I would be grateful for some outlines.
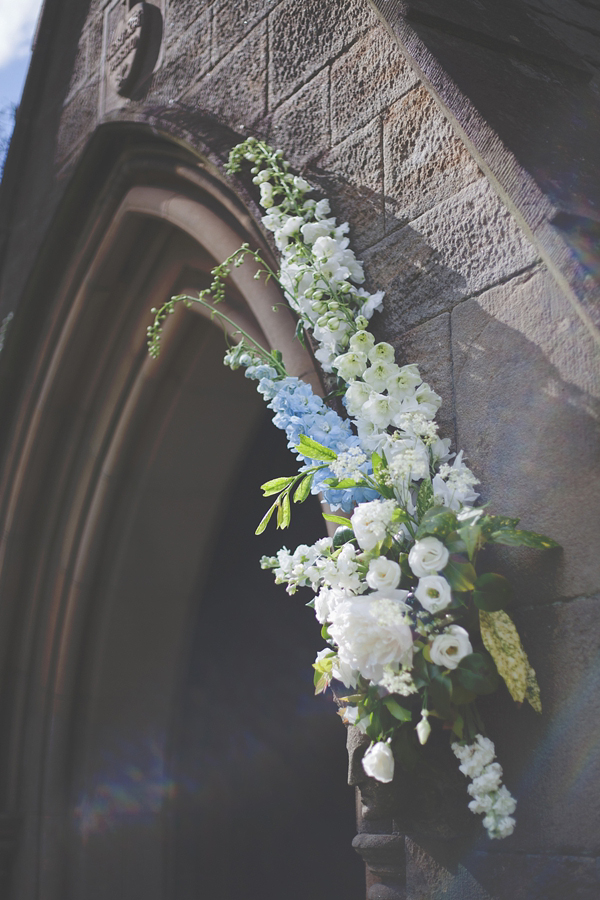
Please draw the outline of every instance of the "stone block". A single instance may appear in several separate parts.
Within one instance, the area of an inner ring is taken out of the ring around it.
[[[386,114],[383,127],[385,212],[387,232],[407,223],[458,192],[480,176],[478,167],[427,90],[421,84],[395,103]]]
[[[209,1],[204,2],[193,0],[170,0],[166,10],[164,27],[163,44],[164,50],[167,55],[171,55],[170,49],[185,37],[187,31],[196,21],[200,17],[210,22],[212,18],[212,12]],[[209,59],[210,57],[210,46],[209,48]],[[201,49],[204,55],[204,48]]]
[[[518,578],[518,597],[523,603],[546,602],[558,598],[592,594],[600,589],[600,555],[589,550],[600,545],[600,442],[600,363],[591,337],[547,272],[538,270],[496,287],[457,307],[452,314],[452,323],[457,439],[482,482],[481,495],[500,514],[522,516],[521,526],[547,534],[559,542],[564,550],[547,552],[505,549],[496,555]]]
[[[381,320],[389,340],[404,331],[451,308],[461,300],[518,272],[535,261],[536,254],[519,227],[485,179],[479,180],[427,212],[409,225],[389,235],[364,255],[369,286],[386,289],[386,299]]]
[[[331,65],[331,104],[332,140],[334,144],[348,135],[355,132],[357,127],[364,125],[417,83],[417,77],[406,61],[395,42],[384,28],[379,26],[363,36],[339,59]]]
[[[149,98],[151,102],[159,98],[163,101],[177,98],[209,70],[211,62],[211,10],[205,10],[192,22],[186,23],[186,27],[171,32],[171,36],[179,34],[179,39],[173,43],[166,44],[163,60],[159,70],[154,74]]]
[[[396,351],[397,364],[404,365],[414,363],[418,365],[422,377],[442,398],[442,405],[437,415],[441,436],[455,439],[452,365],[450,323],[450,313],[444,313],[406,332],[392,341]]]
[[[72,68],[68,92],[67,96],[72,96],[85,81],[88,70],[87,64],[88,54],[88,31],[84,30],[80,37],[78,44],[76,53]]]
[[[328,70],[322,70],[318,75],[286,101],[273,113],[269,130],[269,140],[272,145],[284,149],[286,158],[296,167],[301,167],[316,156],[322,153],[329,145],[329,87]]]
[[[213,69],[183,95],[183,100],[217,116],[228,126],[245,133],[253,123],[264,115],[266,100],[266,23],[262,22]]]
[[[218,0],[213,6],[213,38],[212,57],[213,63],[217,62],[268,14],[277,4],[278,0],[239,0],[233,3],[229,0]]]
[[[384,233],[382,185],[383,181],[380,122],[376,119],[354,133],[323,156],[319,161],[320,170],[324,173],[321,184],[322,188],[331,201],[333,211],[339,221],[347,220],[351,226],[350,235],[353,249],[358,251],[380,239]]]
[[[98,112],[99,82],[95,81],[87,84],[71,97],[64,107],[61,117],[57,136],[55,161],[61,165],[74,150],[95,128]]]
[[[88,32],[88,74],[93,76],[98,74],[100,69],[102,53],[103,33],[103,16],[97,16],[90,21]]]
[[[272,109],[285,99],[369,27],[377,24],[376,15],[364,0],[330,0],[326,3],[316,0],[283,0],[269,16],[270,69],[269,74],[269,105]]]

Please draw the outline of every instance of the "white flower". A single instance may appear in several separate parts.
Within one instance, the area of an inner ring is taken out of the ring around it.
[[[475,797],[497,791],[501,785],[502,775],[502,767],[497,763],[491,763],[485,767],[482,773],[473,779],[472,783],[467,789],[470,796]]]
[[[388,588],[393,589],[397,588],[401,577],[401,572],[399,564],[382,556],[375,558],[369,562],[369,569],[366,578],[367,583],[370,588],[375,591]]]
[[[490,794],[486,794],[477,797],[468,803],[469,810],[475,814],[485,814],[491,811],[493,803],[493,799]]]
[[[430,574],[434,574],[444,569],[449,559],[449,552],[442,542],[433,536],[429,536],[415,542],[409,553],[408,562],[410,567],[414,574],[420,578]]]
[[[507,816],[513,814],[516,808],[516,801],[505,786],[503,784],[493,796],[493,808],[495,813],[500,816]]]
[[[345,398],[346,409],[351,416],[358,416],[361,412],[364,405],[371,395],[371,390],[368,385],[361,382],[352,382],[346,391]]]
[[[394,378],[399,370],[397,365],[394,362],[383,359],[375,362],[364,372],[363,379],[375,391],[383,391],[387,389],[388,382]],[[373,354],[374,350],[381,345],[380,344],[371,350],[369,356]]]
[[[383,307],[383,303],[384,291],[378,291],[373,294],[368,294],[365,290],[360,289],[357,294],[364,299],[360,312],[366,319],[370,319],[375,311],[381,311]]]
[[[367,353],[374,346],[375,340],[374,336],[369,332],[362,330],[354,333],[350,339],[349,345],[351,350],[358,352],[363,352]]]
[[[385,428],[390,425],[399,408],[398,402],[392,397],[372,391],[368,399],[363,405],[361,411],[361,415],[368,421],[380,428]]]
[[[295,176],[293,180],[294,187],[300,192],[304,193],[312,190],[312,186],[304,179],[300,176]]]
[[[457,743],[452,744],[452,749],[454,753],[461,762],[459,769],[464,775],[472,779],[480,774],[486,766],[494,760],[495,756],[495,748],[493,743],[490,739],[478,734],[475,739],[475,742],[470,745],[461,745]]]
[[[414,682],[411,673],[408,671],[399,672],[389,665],[384,667],[383,675],[378,684],[390,693],[394,693],[403,696],[409,696],[419,691]]]
[[[314,602],[315,616],[321,625],[328,621],[330,614],[340,602],[347,598],[345,591],[341,589],[323,587],[316,596]]]
[[[374,345],[369,352],[369,359],[374,365],[381,362],[390,363],[395,363],[395,352],[393,346],[390,344],[385,342],[381,342]]]
[[[389,526],[395,509],[395,502],[391,500],[376,500],[360,504],[355,508],[351,520],[352,527],[356,538],[362,550],[369,551],[385,538]]]
[[[418,369],[416,365],[412,364],[401,367],[398,373],[393,376],[388,383],[387,388],[388,392],[398,400],[403,400],[414,395],[416,387],[421,383],[421,377]]]
[[[336,656],[333,660],[331,673],[333,678],[341,682],[348,688],[356,688],[358,681],[358,673],[349,665]]]
[[[473,652],[468,633],[465,629],[457,625],[450,625],[440,634],[436,636],[431,646],[430,651],[431,658],[434,664],[451,669],[456,668],[461,659],[469,655]]]
[[[317,202],[314,208],[315,219],[320,220],[326,218],[331,212],[330,204],[329,200],[325,198]]]
[[[363,352],[351,351],[336,357],[333,363],[334,367],[338,370],[338,374],[344,381],[349,382],[358,377],[361,377],[367,366],[367,357]]]
[[[426,610],[432,614],[435,614],[446,608],[451,602],[452,598],[450,585],[444,577],[439,575],[428,575],[421,578],[415,591],[415,596]]]
[[[422,709],[421,718],[416,728],[418,739],[422,746],[426,743],[431,732],[431,727],[428,720],[428,710]]]
[[[367,457],[359,447],[353,447],[347,451],[339,453],[337,459],[329,463],[329,467],[335,476],[340,480],[349,478],[355,481],[361,481],[365,475],[358,467],[368,461]]]
[[[392,781],[394,773],[394,760],[392,751],[390,747],[387,743],[379,742],[371,746],[367,751],[364,756],[362,764],[367,775],[383,783],[388,783]]]
[[[378,681],[382,678],[385,666],[397,662],[408,667],[412,666],[413,639],[410,627],[407,623],[408,608],[404,602],[408,592],[397,590],[389,590],[350,598],[339,604],[330,614],[329,634],[338,646],[338,657],[369,680]]]

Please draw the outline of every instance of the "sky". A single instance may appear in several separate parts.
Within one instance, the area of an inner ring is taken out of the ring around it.
[[[12,127],[11,104],[19,105],[29,62],[31,45],[39,12],[42,4],[42,0],[0,0],[0,167],[2,162],[7,143]]]

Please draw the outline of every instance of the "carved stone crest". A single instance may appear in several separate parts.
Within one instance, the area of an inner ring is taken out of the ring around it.
[[[128,96],[135,86],[143,67],[144,57],[149,43],[150,19],[146,3],[140,2],[133,6],[125,17],[118,22],[114,35],[107,50],[106,61],[109,76],[117,92],[123,96]]]

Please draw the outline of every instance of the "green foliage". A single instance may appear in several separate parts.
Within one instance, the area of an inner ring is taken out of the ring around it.
[[[486,573],[477,578],[475,584],[475,589],[473,593],[473,599],[475,604],[479,609],[490,612],[494,612],[504,608],[510,603],[512,596],[512,588],[509,581],[504,577],[498,574],[492,573]]]
[[[304,435],[301,435],[299,442],[295,449],[301,454],[307,458],[319,461],[330,462],[337,459],[337,454],[332,450],[324,446],[318,442]]]
[[[491,656],[487,653],[482,652],[469,654],[461,660],[454,672],[457,683],[467,690],[479,695],[493,693],[498,688],[498,674]]]
[[[445,507],[434,507],[427,510],[424,514],[416,534],[417,539],[427,536],[434,536],[443,541],[443,539],[452,533],[456,528],[457,523],[456,514],[451,510]]]
[[[416,505],[417,511],[417,517],[420,523],[425,514],[433,507],[434,499],[434,494],[431,479],[425,479],[422,483],[418,492]]]

